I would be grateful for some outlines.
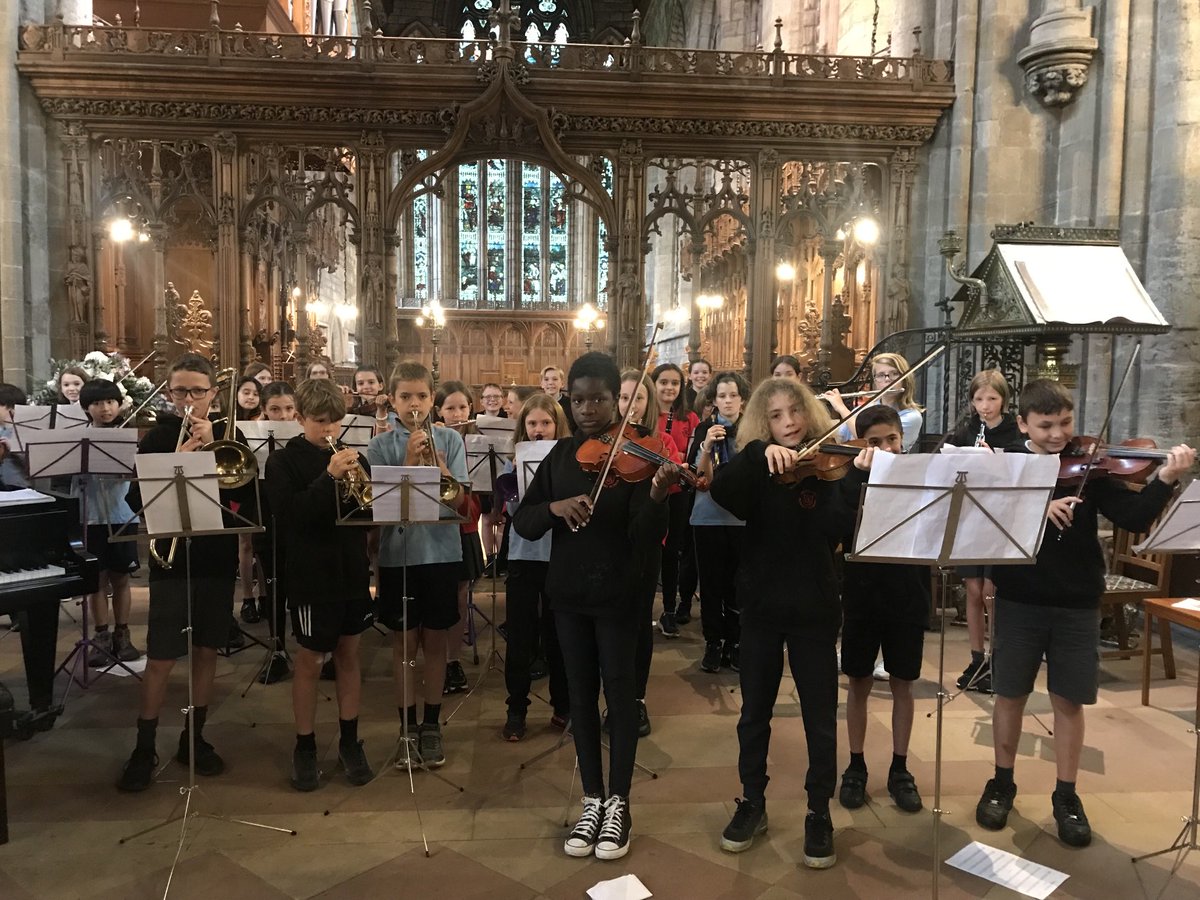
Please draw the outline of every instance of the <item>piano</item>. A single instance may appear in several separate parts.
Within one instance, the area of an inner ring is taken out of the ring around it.
[[[97,591],[100,579],[97,558],[83,551],[78,499],[22,491],[0,493],[0,614],[11,614],[21,625],[20,636],[30,703],[30,713],[16,716],[11,693],[0,683],[0,845],[8,841],[3,738],[10,735],[27,738],[36,730],[48,730],[60,710],[52,702],[60,601]]]

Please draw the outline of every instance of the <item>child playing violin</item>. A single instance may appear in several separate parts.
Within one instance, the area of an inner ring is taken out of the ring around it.
[[[688,520],[691,512],[692,496],[688,490],[673,491],[668,499],[669,515],[668,533],[662,551],[661,574],[663,612],[659,619],[659,627],[664,637],[673,638],[679,635],[676,619],[677,599],[684,549],[691,537]],[[659,410],[656,431],[670,447],[677,451],[680,461],[686,457],[691,438],[699,423],[697,415],[687,408],[682,388],[683,382],[682,370],[673,363],[664,363],[654,369],[651,377]]]
[[[891,721],[893,754],[886,787],[898,807],[907,812],[918,812],[923,805],[912,774],[907,769],[907,756],[914,716],[912,685],[920,676],[929,600],[927,567],[846,561],[843,568],[841,669],[848,679],[846,714],[850,762],[843,776],[838,800],[846,809],[857,809],[865,803],[868,776],[864,753],[868,700],[874,683],[873,670],[881,649],[893,700]],[[848,503],[855,505],[875,452],[901,453],[904,429],[897,411],[885,405],[873,405],[856,416],[857,433],[868,444],[855,461],[855,469],[843,482]],[[849,531],[841,543],[847,551],[852,547]]]
[[[806,385],[793,378],[764,380],[753,393],[738,427],[739,452],[715,474],[710,493],[715,501],[745,522],[745,539],[736,584],[741,611],[741,713],[738,724],[739,773],[745,795],[720,839],[723,850],[741,852],[767,829],[765,794],[772,713],[781,680],[785,647],[801,705],[809,763],[805,783],[809,809],[805,822],[804,865],[824,869],[836,862],[829,806],[837,779],[837,673],[836,644],[840,615],[832,546],[853,527],[853,508],[844,502],[841,485],[808,476],[793,484],[782,484],[775,476],[797,470],[800,456],[793,448],[826,432],[833,423]]]
[[[1096,703],[1098,687],[1099,602],[1104,590],[1105,562],[1097,534],[1097,515],[1103,515],[1117,526],[1138,532],[1147,530],[1168,503],[1180,476],[1195,463],[1195,450],[1179,444],[1167,452],[1167,460],[1140,492],[1134,492],[1114,478],[1090,478],[1081,497],[1074,487],[1059,485],[1047,512],[1050,524],[1033,565],[996,567],[993,576],[996,588],[993,659],[995,774],[988,781],[975,811],[978,824],[995,831],[1004,827],[1018,789],[1013,776],[1025,705],[1044,656],[1047,664],[1047,684],[1054,715],[1054,750],[1058,780],[1051,800],[1059,837],[1067,845],[1084,847],[1091,842],[1091,828],[1075,788],[1084,733],[1084,706]],[[1021,394],[1017,425],[1027,437],[1025,452],[1056,455],[1066,449],[1076,433],[1071,394],[1055,381],[1037,380],[1027,383]]]
[[[973,411],[969,419],[945,440],[951,446],[985,446],[995,450],[1004,450],[1021,442],[1021,436],[1014,416],[1006,411],[1010,401],[1010,388],[1002,373],[995,369],[979,371],[973,378],[968,389]],[[967,599],[966,614],[971,660],[956,682],[959,689],[991,693],[991,673],[984,651],[986,625],[985,612],[990,609],[994,586],[990,577],[990,566],[958,567],[958,573],[964,583]]]
[[[584,793],[582,813],[563,848],[572,857],[620,858],[628,852],[631,826],[629,796],[637,744],[635,652],[647,555],[657,555],[667,522],[666,498],[679,470],[668,463],[653,469],[653,477],[634,482],[618,479],[615,470],[598,486],[598,472],[586,470],[577,458],[589,440],[613,427],[621,384],[619,371],[610,356],[592,351],[574,361],[567,376],[568,393],[576,430],[569,440],[560,440],[541,464],[512,522],[515,533],[532,542],[551,532],[552,546],[546,582],[566,666],[574,739]],[[598,698],[602,680],[607,704],[611,744],[608,792],[605,800]]]

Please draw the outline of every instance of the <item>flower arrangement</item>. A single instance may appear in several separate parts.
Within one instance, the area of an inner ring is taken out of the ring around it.
[[[141,405],[155,388],[153,382],[147,377],[134,375],[129,359],[118,352],[108,353],[100,351],[91,351],[81,360],[52,360],[52,377],[34,395],[31,402],[37,405],[50,405],[58,402],[59,390],[59,380],[64,370],[72,366],[81,368],[88,375],[89,380],[99,378],[114,382],[123,394],[122,411],[126,412]]]

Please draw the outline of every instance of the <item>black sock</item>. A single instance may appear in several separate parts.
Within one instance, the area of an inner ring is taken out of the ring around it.
[[[207,706],[197,706],[193,708],[193,720],[197,739],[202,735],[204,726],[206,721],[207,711]]]
[[[1013,785],[1013,781],[1014,767],[1007,768],[996,766],[994,779],[998,787],[1008,787]]]
[[[97,635],[108,632],[110,627],[106,624],[102,625],[96,625],[93,632]]]
[[[850,752],[850,762],[848,768],[852,770],[865,773],[867,770],[864,753]]]
[[[296,741],[296,749],[315,753],[317,749],[315,738],[315,733],[311,732],[307,734],[297,734]]]
[[[440,716],[441,704],[439,703],[435,704],[425,703],[424,708],[424,724],[438,725]]]
[[[978,667],[984,662],[984,651],[979,651],[971,650],[971,665]]]
[[[907,771],[906,766],[906,762],[907,756],[894,753],[890,769],[891,772],[903,772]]]
[[[406,707],[400,707],[399,712],[402,720],[407,722],[407,724],[410,728],[414,728],[418,725],[417,708],[415,704]]]
[[[151,719],[145,719],[139,718],[137,721],[137,734],[136,745],[138,749],[154,752],[156,739],[156,730],[158,722],[158,717]]]
[[[1076,783],[1064,781],[1057,778],[1055,792],[1063,796],[1070,796],[1076,794]]]
[[[347,745],[352,745],[357,743],[358,716],[351,719],[339,719],[340,735],[340,743]]]

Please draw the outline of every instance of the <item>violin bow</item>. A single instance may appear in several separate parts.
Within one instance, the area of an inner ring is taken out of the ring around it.
[[[816,452],[822,443],[837,432],[843,424],[847,423],[878,398],[900,384],[909,379],[944,352],[948,346],[945,341],[934,346],[931,350],[906,372],[901,375],[894,381],[870,394],[863,404],[853,409],[844,417],[836,422],[821,436],[797,449],[799,454],[798,461]]]
[[[632,398],[621,421],[619,430],[603,467],[589,497],[589,502],[594,509],[614,461],[622,440],[625,428],[631,421],[634,405],[634,399]],[[646,356],[642,369],[641,381],[644,381],[648,374],[653,357],[653,350],[659,334],[662,328],[662,322],[655,324],[646,352]]]
[[[1116,405],[1134,365],[1140,353],[1141,346],[1140,341],[1134,348],[1121,379],[1113,396],[1098,434],[1098,440],[1093,444],[1078,487],[1074,495],[1076,499],[1081,498],[1089,476],[1098,458],[1106,437]],[[1060,530],[1059,535],[1059,541],[1064,531]]]

